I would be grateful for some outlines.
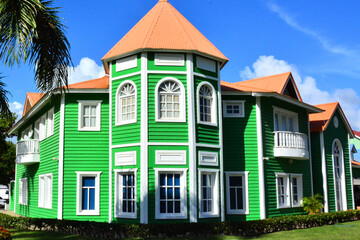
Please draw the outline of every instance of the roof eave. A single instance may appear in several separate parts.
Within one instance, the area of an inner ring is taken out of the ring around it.
[[[197,54],[205,57],[212,58],[220,62],[221,62],[220,67],[221,70],[226,64],[226,63],[230,60],[225,57],[226,58],[220,58],[216,56],[212,55],[199,51],[195,50],[173,49],[165,49],[145,48],[140,48],[135,50],[121,54],[109,57],[104,57],[100,60],[104,63],[103,64],[105,71],[105,73],[109,74],[109,72],[108,63],[114,60],[136,54],[142,52],[164,52],[179,53],[188,52]]]
[[[309,110],[309,113],[320,113],[324,111],[324,110],[321,109],[309,104],[302,102],[299,101],[295,99],[289,98],[291,97],[284,96],[280,94],[273,92],[268,93],[260,92],[253,92],[252,94],[253,96],[268,97],[274,97],[285,101],[291,103],[295,105],[306,109]]]
[[[47,103],[51,96],[57,94],[61,94],[61,90],[54,90],[54,91],[46,93],[26,114],[26,115],[21,118],[17,123],[15,123],[13,127],[8,130],[7,134],[12,134],[17,130],[25,123],[26,123],[29,118],[40,110],[43,105]],[[110,91],[107,89],[68,89],[67,88],[66,93],[95,93],[93,92],[100,93],[107,93]]]

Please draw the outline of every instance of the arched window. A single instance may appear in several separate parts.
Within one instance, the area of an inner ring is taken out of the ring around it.
[[[333,144],[332,155],[333,155],[334,177],[335,187],[336,203],[336,207],[337,211],[346,210],[344,207],[344,202],[345,204],[344,197],[344,192],[345,190],[344,185],[343,162],[343,155],[341,143],[337,140],[335,140]]]
[[[116,97],[116,102],[117,106],[116,107],[117,112],[116,115],[116,124],[119,125],[131,123],[135,123],[136,122],[137,110],[137,93],[135,84],[131,81],[125,81],[119,86]]]
[[[156,106],[157,104],[157,116],[156,121],[185,121],[185,102],[184,104],[185,99],[184,95],[185,95],[183,86],[179,80],[172,78],[168,78],[159,82],[157,86],[157,101]]]
[[[215,90],[211,84],[206,82],[202,82],[198,87],[198,122],[204,124],[215,125],[217,124],[216,103],[216,94]]]

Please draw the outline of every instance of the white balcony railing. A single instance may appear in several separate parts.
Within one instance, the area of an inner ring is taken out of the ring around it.
[[[40,158],[39,151],[39,140],[30,139],[28,140],[23,140],[18,142],[16,146],[16,161],[18,164],[27,165],[39,162]]]
[[[277,157],[281,157],[299,159],[309,159],[307,135],[302,133],[286,131],[275,131],[274,134],[274,156]]]

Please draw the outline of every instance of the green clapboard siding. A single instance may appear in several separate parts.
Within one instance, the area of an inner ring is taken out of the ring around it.
[[[262,118],[264,157],[269,158],[269,160],[264,160],[265,195],[266,213],[266,217],[272,217],[289,214],[299,214],[303,213],[302,208],[286,208],[278,209],[277,206],[276,183],[276,178],[275,173],[278,172],[302,174],[303,186],[303,197],[311,196],[310,160],[292,160],[280,158],[275,158],[273,153],[274,143],[274,127],[273,106],[294,112],[298,114],[299,132],[308,135],[308,115],[306,110],[292,105],[288,103],[272,98],[261,98],[261,110]]]
[[[176,170],[177,169],[181,169],[185,168],[188,169],[189,165],[189,157],[188,146],[149,146],[148,149],[149,170],[148,175],[148,202],[149,200],[148,213],[149,223],[178,223],[189,222],[189,215],[187,219],[172,219],[174,220],[168,219],[164,220],[160,219],[160,220],[155,219],[155,172],[154,168],[167,168]],[[155,164],[156,156],[156,150],[186,150],[186,158],[187,160],[186,165],[163,165]],[[189,171],[187,171],[187,197],[189,194]],[[189,213],[189,197],[188,196],[187,202],[187,210]]]
[[[21,165],[17,165],[16,178],[16,213],[25,216],[29,216],[37,218],[57,218],[58,192],[58,162],[57,158],[59,157],[59,133],[60,111],[60,102],[59,98],[54,98],[42,110],[28,121],[29,123],[26,127],[33,123],[51,108],[54,106],[54,134],[40,141],[40,163],[36,163],[27,166]],[[52,172],[52,209],[47,209],[38,207],[39,175],[47,174]],[[22,205],[18,204],[19,200],[19,178],[28,178],[28,205]]]
[[[224,171],[249,171],[248,179],[249,215],[226,215],[226,220],[235,221],[256,220],[260,218],[259,186],[258,159],[257,136],[256,114],[255,99],[254,97],[246,96],[222,96],[223,100],[245,100],[245,117],[241,118],[223,118],[223,131],[224,137],[223,141],[224,155]],[[226,184],[226,179],[224,179],[224,183]]]
[[[131,68],[132,69],[127,69],[122,71],[116,72],[116,61],[114,61],[111,63],[112,77],[113,78],[119,77],[125,75],[135,73],[135,72],[139,72],[141,69],[141,54],[137,54],[137,67]]]
[[[113,204],[112,209],[112,222],[117,223],[139,223],[140,221],[140,193],[141,183],[140,164],[141,154],[140,150],[140,146],[135,146],[137,147],[116,148],[112,150],[112,159],[115,159],[115,153],[120,152],[136,151],[136,165],[122,166],[115,166],[115,162],[113,161],[112,165],[114,170],[119,169],[125,170],[128,169],[137,169],[136,176],[136,185],[137,213],[137,219],[120,218],[116,218],[114,217],[115,207],[115,190],[116,186],[115,179],[115,174],[113,170],[112,179],[113,192],[112,196],[113,196],[112,200]]]
[[[327,169],[328,191],[329,211],[336,211],[336,204],[334,180],[332,149],[333,143],[335,139],[338,139],[341,143],[343,150],[345,173],[346,194],[348,209],[352,209],[352,196],[351,181],[352,181],[351,177],[349,157],[349,150],[348,133],[345,124],[342,120],[339,110],[336,110],[335,115],[339,120],[339,124],[338,128],[335,128],[333,122],[333,117],[330,121],[327,128],[324,132],[324,138],[325,152]]]
[[[136,143],[140,142],[140,135],[141,113],[141,78],[140,74],[135,76],[119,80],[112,81],[112,144],[115,145],[123,144]],[[132,81],[136,85],[137,93],[137,122],[135,123],[121,125],[117,126],[115,125],[116,117],[115,118],[116,110],[116,98],[117,98],[116,94],[119,87],[121,83],[128,80]]]
[[[186,122],[156,122],[155,117],[156,112],[155,109],[155,102],[156,86],[160,80],[166,77],[170,77],[178,79],[183,85],[186,93],[187,86],[186,75],[167,75],[149,74],[148,79],[148,136],[149,142],[188,142],[188,138],[187,107],[187,93],[185,96],[185,100],[186,108],[185,106],[186,118]]]
[[[196,139],[197,143],[208,144],[218,145],[219,143],[219,122],[218,115],[217,116],[217,126],[211,126],[203,124],[197,123],[196,126]],[[218,89],[218,85],[216,81],[207,79],[205,78],[194,76],[195,82],[195,105],[194,103],[195,109],[195,118],[197,122],[199,122],[198,115],[198,88],[199,84],[205,81],[209,82],[214,88],[216,92],[216,114],[218,114],[218,105],[217,103],[218,99],[217,93]]]
[[[68,219],[92,221],[108,221],[109,207],[109,156],[109,115],[108,94],[96,94],[92,95],[86,94],[68,94],[65,99],[66,103],[65,110],[65,128],[64,151],[64,189],[63,218]],[[94,172],[101,171],[100,178],[100,216],[77,216],[76,213],[77,176],[76,171],[83,171]],[[78,131],[78,104],[77,100],[102,100],[101,107],[101,131]]]
[[[311,147],[312,165],[314,194],[320,193],[323,197],[324,196],[323,187],[322,164],[321,154],[320,139],[320,133],[318,132],[312,132],[311,135]]]

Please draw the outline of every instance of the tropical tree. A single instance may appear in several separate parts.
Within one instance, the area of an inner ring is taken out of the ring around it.
[[[14,113],[12,113],[9,115],[0,114],[0,184],[9,184],[10,180],[14,179],[15,166],[16,150],[15,144],[10,141],[7,141],[7,138],[10,137],[7,133],[10,127],[15,123],[16,117]]]
[[[0,58],[6,65],[11,67],[15,64],[28,63],[34,66],[36,86],[40,92],[46,92],[61,86],[67,85],[68,73],[68,66],[72,66],[70,54],[70,45],[65,35],[65,27],[61,22],[59,15],[59,8],[52,6],[54,0],[0,0]],[[9,94],[4,88],[4,83],[0,77],[0,112],[9,113],[7,104],[2,104],[7,102],[6,94]]]

